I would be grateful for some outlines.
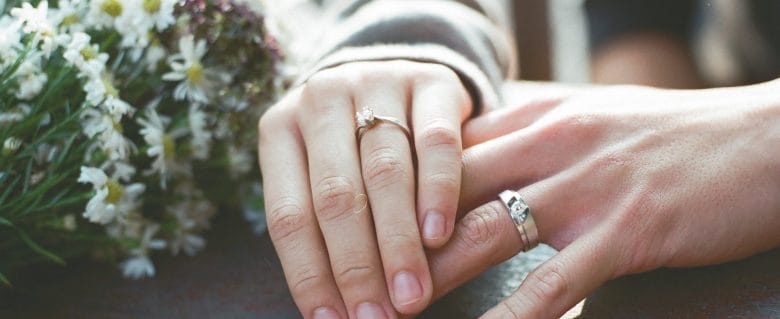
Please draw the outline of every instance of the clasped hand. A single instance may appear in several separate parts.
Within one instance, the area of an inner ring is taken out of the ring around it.
[[[676,91],[634,87],[613,87],[553,90],[554,94],[487,113],[462,124],[473,108],[459,77],[443,66],[404,61],[352,63],[320,72],[273,107],[260,122],[260,152],[270,232],[295,301],[305,318],[391,318],[418,313],[433,300],[483,271],[519,252],[523,244],[510,218],[495,196],[504,189],[517,189],[530,206],[542,241],[561,251],[527,276],[518,291],[484,315],[488,318],[552,318],[559,316],[604,282],[617,276],[664,267],[689,267],[739,259],[780,245],[780,147],[780,104],[776,95],[778,82],[738,88],[697,91]],[[355,137],[354,113],[362,106],[373,106],[377,114],[399,118],[413,130],[412,142],[394,125],[374,126],[359,142]]]

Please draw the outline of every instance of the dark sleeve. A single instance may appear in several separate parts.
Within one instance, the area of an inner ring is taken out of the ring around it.
[[[586,0],[585,9],[588,20],[589,30],[589,40],[593,52],[610,41],[628,33],[645,32],[652,32],[661,33],[687,41],[690,36],[695,7],[698,2],[691,0]]]
[[[312,74],[320,70],[355,61],[378,61],[400,59],[431,63],[437,63],[447,66],[457,73],[471,94],[475,110],[497,108],[500,104],[499,87],[504,80],[513,76],[516,65],[513,42],[508,28],[490,16],[490,11],[495,12],[496,6],[482,6],[479,1],[415,0],[340,1],[340,7],[330,8],[338,11],[336,21],[327,32],[328,36],[323,42],[313,60],[317,63],[299,79],[299,83],[305,82]]]

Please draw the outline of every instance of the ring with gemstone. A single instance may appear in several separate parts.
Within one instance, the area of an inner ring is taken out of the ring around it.
[[[509,214],[517,229],[523,242],[523,252],[527,251],[533,248],[539,244],[538,230],[530,211],[530,207],[526,203],[521,197],[518,192],[510,190],[505,190],[498,195],[504,205],[508,209]]]
[[[355,117],[356,123],[356,135],[359,142],[362,138],[363,134],[369,129],[383,122],[395,125],[401,129],[409,140],[412,141],[412,135],[410,129],[399,120],[392,117],[380,116],[375,114],[373,108],[369,107],[363,107],[361,111],[356,113]]]

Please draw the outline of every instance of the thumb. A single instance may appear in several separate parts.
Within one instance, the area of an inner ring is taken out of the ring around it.
[[[464,123],[462,130],[464,149],[490,140],[513,132],[526,127],[530,125],[549,111],[560,104],[564,99],[560,97],[556,97],[530,101],[520,104],[515,104],[483,114]]]
[[[558,318],[587,296],[591,292],[608,280],[612,279],[617,269],[617,259],[604,232],[602,227],[586,235],[579,238],[528,275],[516,292],[483,315],[482,319],[499,318]]]

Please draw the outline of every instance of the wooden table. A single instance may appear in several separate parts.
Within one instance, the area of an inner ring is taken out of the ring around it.
[[[122,279],[115,267],[79,260],[65,269],[47,266],[30,270],[32,275],[16,279],[16,289],[0,291],[0,318],[300,318],[288,293],[279,264],[267,235],[258,236],[251,233],[247,224],[234,214],[226,214],[216,221],[214,229],[208,234],[209,245],[203,253],[195,257],[161,258],[157,264],[159,274],[153,279],[134,281]],[[663,270],[622,278],[609,283],[586,300],[579,318],[780,318],[780,249],[739,262],[706,268],[679,270]],[[423,314],[420,318],[473,318],[513,291],[530,269],[553,253],[552,249],[541,247],[528,254],[520,255],[498,266],[439,301]]]

